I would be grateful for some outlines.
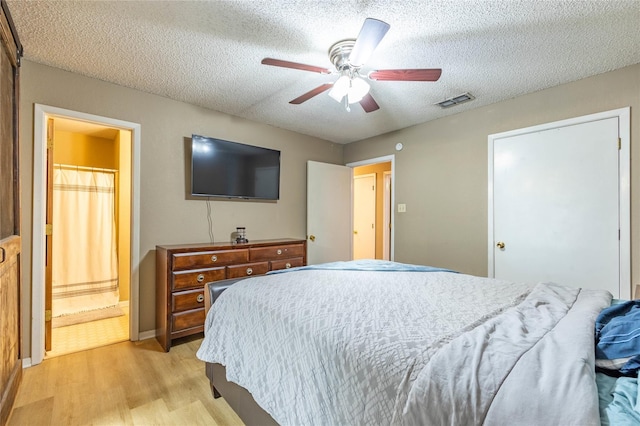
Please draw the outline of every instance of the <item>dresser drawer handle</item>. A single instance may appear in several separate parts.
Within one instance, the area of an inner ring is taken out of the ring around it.
[[[252,268],[247,268],[246,271],[247,275],[251,275],[253,272]]]
[[[211,261],[213,262],[217,262],[217,257],[216,255],[212,255],[211,257]]]
[[[280,249],[277,250],[277,255],[281,255],[282,254],[282,250]]]
[[[198,294],[197,298],[196,299],[198,303],[202,303],[204,300],[204,295],[202,294]]]
[[[199,274],[197,277],[197,281],[200,283],[204,281],[205,277],[204,274]]]
[[[285,265],[286,270],[287,269],[291,268],[291,264],[287,262]]]

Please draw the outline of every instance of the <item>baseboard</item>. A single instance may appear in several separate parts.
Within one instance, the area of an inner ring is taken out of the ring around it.
[[[138,339],[139,340],[144,340],[154,338],[156,337],[156,330],[148,330],[150,331],[139,332]]]
[[[28,358],[26,358],[22,359],[22,368],[28,368],[32,366],[32,362],[30,357]]]

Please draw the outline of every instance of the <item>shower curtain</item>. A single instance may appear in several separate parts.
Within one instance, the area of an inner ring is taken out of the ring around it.
[[[52,313],[54,317],[115,306],[119,300],[115,218],[115,173],[111,172],[78,170],[72,167],[56,165],[54,169],[53,209]]]

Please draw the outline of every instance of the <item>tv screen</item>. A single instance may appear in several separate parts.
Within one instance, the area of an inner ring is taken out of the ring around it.
[[[280,151],[237,143],[204,136],[192,135],[191,191],[193,196],[278,200],[279,196],[280,161]]]

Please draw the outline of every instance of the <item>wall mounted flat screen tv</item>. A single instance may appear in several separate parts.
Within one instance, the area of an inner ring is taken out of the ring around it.
[[[233,142],[204,136],[192,135],[191,190],[193,196],[273,200],[279,200],[280,162],[280,151]]]

